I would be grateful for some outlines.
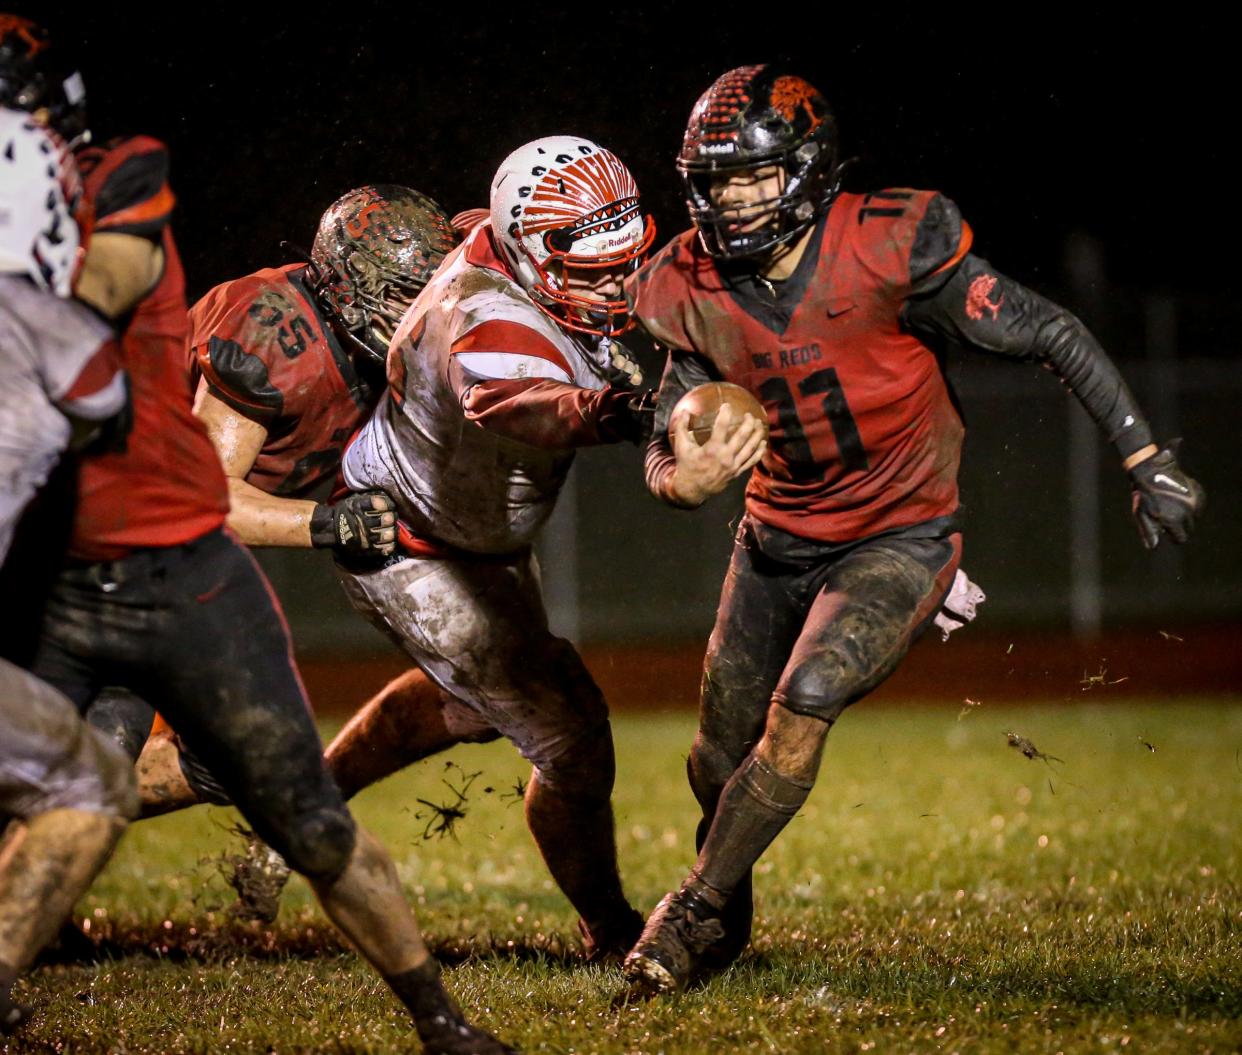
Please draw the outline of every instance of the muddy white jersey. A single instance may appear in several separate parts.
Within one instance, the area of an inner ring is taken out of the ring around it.
[[[388,352],[389,391],[344,455],[344,479],[351,489],[383,488],[395,500],[400,521],[417,537],[477,553],[504,554],[528,547],[550,514],[573,459],[573,450],[536,448],[491,432],[465,418],[461,395],[474,382],[491,379],[549,379],[595,390],[606,387],[601,350],[588,338],[576,339],[541,310],[515,281],[493,246],[490,225],[483,224],[450,255],[404,317]]]
[[[25,505],[43,483],[70,440],[71,427],[62,410],[87,420],[103,420],[119,412],[125,403],[125,388],[109,327],[82,305],[39,289],[23,276],[0,275],[0,561],[7,552],[14,527]]]

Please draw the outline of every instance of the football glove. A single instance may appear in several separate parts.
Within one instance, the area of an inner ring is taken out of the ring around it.
[[[310,524],[312,546],[319,548],[333,548],[338,554],[355,556],[366,555],[385,556],[393,552],[396,536],[396,519],[392,500],[383,491],[373,490],[350,494],[335,504],[320,503],[315,507]]]
[[[1181,440],[1174,440],[1152,456],[1129,469],[1132,488],[1132,509],[1143,545],[1150,550],[1155,550],[1165,533],[1178,543],[1184,543],[1193,531],[1196,518],[1204,506],[1205,493],[1201,485],[1178,466],[1175,454]]]

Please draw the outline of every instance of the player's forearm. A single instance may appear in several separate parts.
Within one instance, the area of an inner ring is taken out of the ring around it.
[[[312,501],[274,497],[236,477],[228,480],[231,506],[227,523],[244,544],[251,546],[272,546],[298,548],[311,548],[311,525],[316,503]]]
[[[462,395],[462,409],[467,419],[487,430],[528,445],[546,449],[565,449],[616,442],[627,437],[630,423],[627,418],[630,393],[622,389],[611,388],[592,390],[553,380],[517,379],[488,379],[471,384]]]
[[[648,489],[656,498],[677,508],[692,509],[701,505],[711,495],[688,486],[685,480],[679,477],[677,471],[677,460],[666,432],[654,437],[648,445],[645,460],[645,478]]]
[[[904,315],[905,324],[915,333],[945,335],[981,351],[1042,363],[1063,381],[1116,448],[1127,466],[1153,443],[1152,431],[1117,367],[1085,325],[1070,312],[1037,293],[995,271],[984,260],[968,255],[952,278],[935,295],[908,302]]]

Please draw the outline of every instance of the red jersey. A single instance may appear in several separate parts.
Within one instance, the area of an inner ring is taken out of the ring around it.
[[[907,298],[962,259],[970,246],[970,231],[951,202],[930,191],[892,190],[868,195],[841,194],[819,222],[796,271],[786,282],[767,284],[708,257],[693,230],[675,239],[629,282],[634,312],[651,335],[674,352],[691,353],[723,379],[746,387],[765,405],[770,433],[769,449],[751,476],[746,494],[748,511],[760,521],[801,537],[828,542],[849,541],[951,515],[958,506],[957,474],[964,430],[934,352],[902,327],[899,314]],[[763,286],[772,291],[771,303],[764,305]]]
[[[267,437],[245,481],[267,493],[287,497],[302,497],[336,473],[345,444],[369,417],[382,390],[382,376],[374,387],[358,374],[352,359],[319,313],[303,280],[305,265],[295,264],[277,269],[266,269],[212,288],[190,311],[189,357],[193,385],[203,376],[212,394],[267,430]]]
[[[141,135],[83,151],[79,157],[89,195],[95,204],[97,234],[122,233],[160,240],[166,265],[157,286],[133,309],[120,335],[121,357],[132,387],[133,423],[124,452],[93,455],[81,461],[78,502],[70,550],[73,558],[96,561],[120,558],[136,548],[177,546],[222,526],[229,507],[227,485],[218,459],[204,427],[193,415],[185,386],[184,355],[186,331],[184,275],[168,221],[175,200],[167,182],[168,157],[164,145]]]

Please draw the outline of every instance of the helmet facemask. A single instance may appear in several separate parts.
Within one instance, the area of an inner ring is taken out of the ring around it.
[[[740,165],[678,163],[689,211],[707,253],[717,259],[741,259],[764,255],[795,240],[813,223],[838,189],[823,169],[820,144],[812,141],[801,144],[796,150],[759,159],[750,159]],[[767,167],[774,167],[780,177],[781,190],[774,196],[740,204],[717,205],[711,189],[714,183],[735,173],[755,174]]]
[[[655,226],[649,217],[643,220],[642,234],[637,244],[591,253],[592,245],[576,245],[572,228],[555,228],[545,233],[546,256],[540,261],[523,243],[519,243],[539,280],[529,291],[537,304],[565,328],[588,334],[614,336],[632,328],[635,324],[624,296],[609,300],[573,290],[594,286],[605,272],[616,273],[618,289],[625,277],[635,272],[646,258],[655,237]],[[641,217],[637,199],[633,199],[617,222],[622,230]],[[600,240],[588,238],[585,243]]]

